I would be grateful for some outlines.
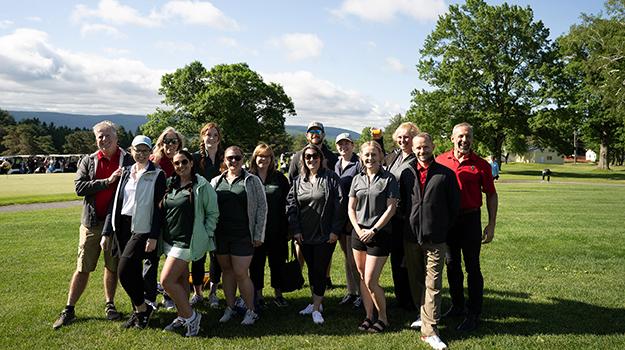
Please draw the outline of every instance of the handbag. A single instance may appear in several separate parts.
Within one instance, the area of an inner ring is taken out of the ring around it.
[[[302,288],[304,284],[304,278],[302,274],[302,270],[298,260],[295,255],[295,246],[293,241],[291,241],[291,260],[289,260],[283,265],[281,273],[282,281],[280,290],[283,292],[290,292],[298,290]]]

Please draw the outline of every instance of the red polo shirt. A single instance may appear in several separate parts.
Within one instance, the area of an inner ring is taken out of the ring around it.
[[[421,166],[421,165],[417,160],[416,163],[416,167],[419,175],[419,179],[421,192],[423,194],[424,189],[427,177],[428,170],[429,166],[427,167]]]
[[[109,161],[102,151],[98,151],[97,156],[98,161],[95,175],[95,179],[106,179],[120,166],[119,161],[121,152],[119,148]],[[98,220],[103,220],[105,219],[110,201],[113,200],[115,190],[117,185],[117,181],[113,182],[106,189],[99,191],[95,194],[95,207]]]
[[[165,173],[166,177],[167,178],[171,177],[174,173],[174,167],[172,162],[167,156],[163,154],[159,161],[160,162],[156,165],[162,169]],[[155,157],[153,156],[155,155],[150,155],[149,160],[153,162]]]
[[[479,157],[473,151],[461,164],[455,156],[453,150],[440,154],[435,161],[446,166],[456,173],[457,178],[461,193],[461,208],[464,210],[476,209],[482,206],[482,192],[489,194],[496,193],[490,165],[487,161]]]

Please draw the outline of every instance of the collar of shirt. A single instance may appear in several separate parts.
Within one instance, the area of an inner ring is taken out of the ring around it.
[[[98,150],[97,155],[98,160],[102,160],[104,158],[108,159],[106,160],[114,159],[118,159],[120,155],[120,148],[118,147],[116,151],[112,157],[108,158],[106,156],[101,150]]]

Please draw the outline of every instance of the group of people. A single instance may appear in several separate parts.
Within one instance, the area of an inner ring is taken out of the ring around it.
[[[389,325],[385,294],[378,280],[390,255],[395,295],[399,306],[420,311],[412,327],[421,329],[421,339],[437,350],[446,348],[436,328],[442,317],[466,316],[457,329],[470,332],[478,327],[483,295],[483,281],[479,262],[480,246],[493,240],[498,201],[489,164],[472,151],[473,129],[468,123],[457,124],[452,131],[453,149],[434,158],[432,137],[409,122],[401,124],[392,136],[399,148],[385,155],[381,133],[372,133],[374,140],[363,143],[356,153],[350,133],[339,134],[335,140],[338,156],[326,146],[324,125],[314,121],[307,126],[307,145],[292,156],[287,177],[278,170],[272,147],[262,143],[253,150],[248,171],[243,167],[244,151],[238,146],[223,147],[220,126],[210,122],[201,129],[199,151],[191,155],[184,147],[185,138],[172,127],[165,129],[153,146],[151,138],[141,135],[135,137],[128,153],[117,145],[116,126],[106,120],[93,126],[98,151],[81,159],[75,180],[76,194],[84,196],[77,267],[71,279],[67,304],[53,326],[55,330],[76,320],[74,308],[102,251],[104,256],[105,314],[110,321],[122,318],[113,303],[118,279],[132,301],[133,311],[122,327],[146,328],[156,305],[158,267],[161,254],[166,256],[160,275],[160,285],[177,311],[177,316],[164,330],[186,329],[186,336],[197,336],[202,315],[192,307],[204,300],[205,262],[210,257],[209,304],[218,308],[217,287],[221,281],[227,307],[218,322],[225,323],[242,313],[242,325],[252,325],[259,318],[257,308],[263,299],[265,263],[268,259],[276,306],[289,305],[281,291],[282,268],[288,257],[288,239],[294,240],[299,262],[306,265],[312,301],[298,313],[310,316],[315,324],[323,324],[323,299],[329,280],[330,263],[338,240],[344,255],[347,292],[340,304],[364,305],[365,319],[356,327],[363,331],[382,333]],[[452,308],[441,316],[442,269],[446,262]],[[486,193],[488,224],[482,232],[481,221],[482,192]],[[464,299],[462,257],[468,277],[468,302]]]

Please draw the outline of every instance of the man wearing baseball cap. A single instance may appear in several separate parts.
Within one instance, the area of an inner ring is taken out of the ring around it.
[[[313,121],[308,124],[306,136],[308,143],[320,147],[324,155],[326,164],[325,165],[329,170],[334,171],[335,165],[338,159],[337,155],[332,152],[324,143],[325,133],[324,127],[322,123],[317,121]],[[302,151],[300,150],[294,155],[289,168],[288,177],[291,184],[295,177],[299,175],[301,155]]]

